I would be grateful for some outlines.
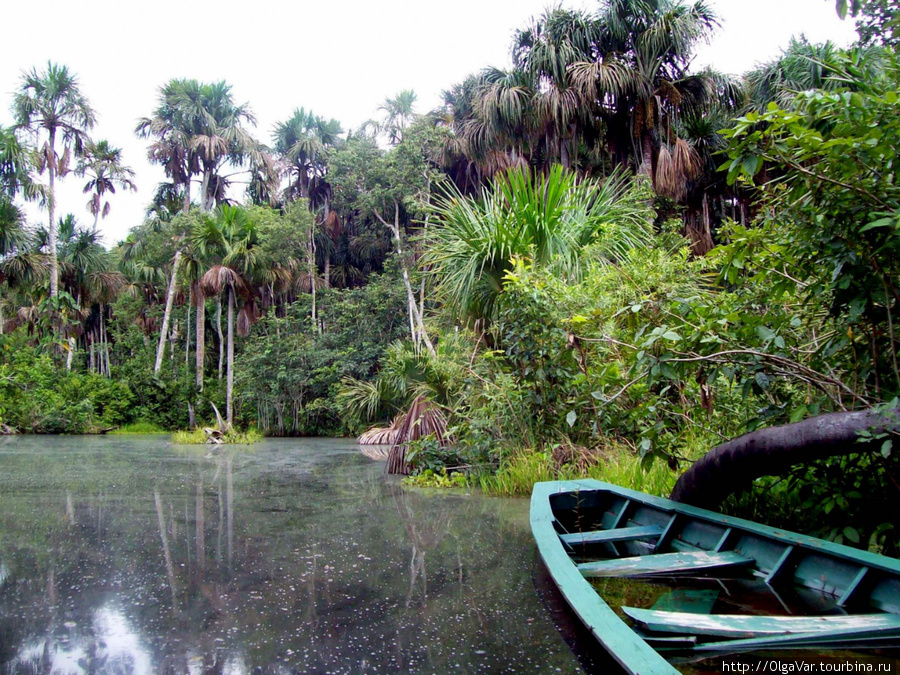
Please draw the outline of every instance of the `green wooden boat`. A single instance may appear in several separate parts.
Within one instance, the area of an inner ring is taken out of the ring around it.
[[[678,673],[672,663],[748,652],[782,650],[890,650],[900,649],[900,561],[588,479],[536,483],[531,500],[531,526],[541,557],[560,592],[581,620],[626,672],[646,674]],[[651,607],[629,606],[631,595],[644,604],[655,601]]]

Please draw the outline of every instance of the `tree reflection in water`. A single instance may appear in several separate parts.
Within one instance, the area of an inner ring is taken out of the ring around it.
[[[176,448],[159,439],[22,438],[0,447],[0,672],[121,673],[442,672],[555,669],[571,673],[579,668],[535,597],[530,577],[534,557],[525,501],[489,499],[450,491],[408,490],[382,474],[380,466],[343,441],[264,441],[246,452],[231,448],[209,457],[206,448]]]

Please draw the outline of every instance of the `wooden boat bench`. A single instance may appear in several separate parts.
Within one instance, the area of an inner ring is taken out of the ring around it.
[[[751,566],[755,560],[733,551],[719,552],[693,551],[695,552],[680,552],[610,559],[600,561],[577,564],[578,570],[586,577],[629,577],[674,574],[688,572],[694,573],[737,566]]]

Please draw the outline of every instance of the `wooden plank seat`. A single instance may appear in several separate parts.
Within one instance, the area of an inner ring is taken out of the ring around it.
[[[701,615],[694,613],[651,610],[622,606],[622,611],[641,626],[652,632],[732,638],[744,640],[788,636],[805,636],[812,639],[834,637],[859,639],[900,634],[900,615],[883,613],[859,615],[795,616]]]
[[[630,577],[672,574],[688,572],[703,572],[715,569],[752,565],[754,560],[733,551],[714,553],[704,551],[667,553],[622,558],[583,563],[576,565],[584,577]]]
[[[658,538],[662,533],[662,528],[655,526],[635,526],[633,527],[624,527],[606,530],[584,532],[559,535],[560,539],[566,544],[571,546],[604,543],[622,542],[650,538]]]

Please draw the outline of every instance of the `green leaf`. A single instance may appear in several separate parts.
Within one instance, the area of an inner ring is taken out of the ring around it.
[[[759,387],[764,390],[768,388],[770,383],[769,379],[765,373],[761,372],[757,372],[755,376],[755,380]]]
[[[860,229],[860,233],[865,232],[869,230],[881,227],[887,227],[896,224],[896,219],[892,217],[884,217],[871,222],[866,225]]]
[[[793,423],[801,421],[806,415],[808,411],[806,405],[802,405],[797,408],[793,410],[790,416],[790,422]]]
[[[675,341],[679,341],[682,339],[676,332],[672,331],[666,331],[661,337],[666,340]]]
[[[606,398],[602,392],[600,391],[594,391],[590,393],[592,397],[597,400],[604,401]]]
[[[853,528],[848,526],[843,529],[843,534],[846,539],[854,543],[860,543],[860,538],[859,534],[857,530]]]
[[[641,311],[642,305],[640,304],[633,304],[630,309],[633,313],[637,313]]]
[[[881,453],[884,458],[889,458],[892,453],[892,440],[888,438],[882,445],[881,449]]]
[[[754,156],[748,156],[743,158],[742,166],[745,173],[749,176],[755,176],[759,167],[760,162],[758,157]]]
[[[573,427],[577,419],[577,413],[573,410],[567,414],[566,418],[567,424],[568,422],[569,427]]]

